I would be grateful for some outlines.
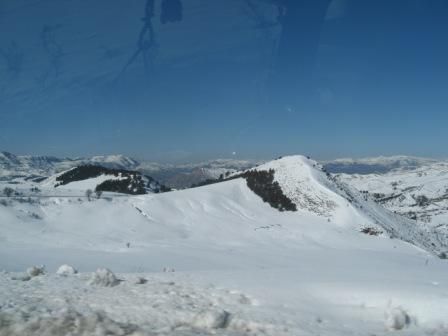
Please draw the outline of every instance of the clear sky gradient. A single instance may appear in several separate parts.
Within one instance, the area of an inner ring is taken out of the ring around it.
[[[156,12],[152,20],[156,41],[145,61],[142,54],[133,59],[143,22],[145,0],[128,1],[116,0],[80,1],[32,0],[3,0],[0,4],[0,149],[20,154],[46,154],[68,156],[120,153],[146,159],[183,161],[231,156],[233,152],[240,158],[267,158],[289,153],[307,154],[320,159],[400,154],[447,158],[448,121],[448,0],[331,0],[321,23],[314,22],[312,0],[297,0],[301,8],[289,8],[288,16],[296,9],[303,20],[286,28],[284,21],[279,22],[278,6],[267,0],[184,0],[182,21],[160,24],[160,1],[155,1]]]

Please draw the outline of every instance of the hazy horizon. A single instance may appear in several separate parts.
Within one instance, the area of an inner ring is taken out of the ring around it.
[[[306,153],[294,152],[277,155],[261,157],[244,157],[238,154],[238,153],[225,156],[212,155],[208,156],[202,156],[186,155],[186,152],[182,155],[174,154],[172,158],[154,156],[145,156],[131,155],[124,153],[113,152],[107,153],[100,153],[73,155],[60,155],[44,153],[31,153],[23,152],[23,153],[8,151],[10,150],[0,149],[0,152],[10,153],[17,156],[39,156],[43,157],[47,156],[59,158],[77,159],[78,158],[89,158],[99,156],[119,156],[119,155],[133,159],[143,163],[175,164],[179,165],[186,164],[192,164],[217,160],[230,160],[253,161],[260,161],[264,162],[276,159],[281,156],[290,156],[299,155],[308,156],[315,160],[323,162],[329,162],[339,160],[360,160],[386,158],[395,159],[402,157],[404,158],[427,159],[445,161],[448,157],[438,156],[422,156],[402,153],[387,155],[360,156],[352,157],[344,156],[323,158],[314,156],[312,154]]]
[[[215,157],[232,157],[233,151],[241,158],[268,158],[291,153],[300,153],[322,159],[402,154],[427,157],[447,157],[445,148],[448,100],[446,93],[448,46],[444,41],[448,30],[448,2],[440,0],[415,1],[301,0],[276,0],[182,1],[181,15],[174,10],[162,13],[162,1],[137,0],[125,5],[120,1],[71,2],[15,0],[3,0],[0,5],[0,146],[14,153],[34,153],[61,156],[88,156],[96,154],[123,153],[130,156],[160,160],[199,160]],[[153,1],[155,10],[151,14],[145,13],[145,6]],[[151,22],[154,33],[152,37],[144,22]],[[162,14],[173,17],[167,21],[162,21]]]

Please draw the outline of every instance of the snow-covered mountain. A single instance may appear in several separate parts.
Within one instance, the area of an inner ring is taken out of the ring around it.
[[[62,161],[61,159],[53,157],[47,156],[17,156],[11,153],[7,152],[0,152],[0,178],[4,179],[13,178],[19,176],[29,176],[47,174],[51,174],[55,169]]]
[[[378,174],[390,172],[390,171],[399,169],[404,170],[410,170],[427,165],[428,164],[437,162],[439,160],[425,158],[406,156],[382,156],[378,157],[357,159],[346,158],[330,161],[322,162],[327,170],[332,173],[363,174],[370,174],[374,173]]]
[[[169,189],[162,185],[151,177],[141,174],[140,172],[121,169],[106,168],[102,166],[86,165],[82,165],[52,176],[42,181],[39,185],[41,188],[48,189],[56,188],[60,190],[82,193],[88,190],[98,192],[110,192],[135,195],[168,191]]]
[[[340,174],[337,178],[349,184],[366,193],[368,192],[378,203],[392,211],[402,215],[415,221],[415,225],[429,227],[435,230],[448,233],[448,162],[435,162],[429,161],[420,165],[413,169],[396,169],[383,174]]]
[[[359,335],[360,329],[368,334],[385,335],[391,330],[405,329],[406,335],[446,335],[446,296],[448,276],[444,262],[433,255],[447,250],[447,238],[386,209],[352,187],[322,170],[318,163],[301,156],[290,156],[242,172],[231,174],[220,182],[201,187],[167,193],[120,197],[108,196],[89,200],[85,198],[11,196],[0,201],[0,269],[18,272],[31,265],[45,264],[49,275],[34,276],[24,285],[25,276],[14,273],[0,273],[0,302],[9,302],[0,308],[0,318],[8,335],[18,335],[25,330],[53,330],[56,325],[87,329],[100,326],[108,335],[127,335],[125,331],[133,330],[145,335],[297,335]],[[62,264],[74,265],[81,271],[80,275],[66,276],[50,275]],[[90,275],[97,267],[108,267],[121,273],[116,280],[105,271]],[[275,201],[286,197],[295,208],[280,209]],[[47,193],[45,187],[41,184],[40,195]],[[28,181],[28,189],[37,183]],[[114,286],[104,288],[102,282]],[[146,284],[136,276],[145,277]]]
[[[18,156],[8,152],[0,152],[0,180],[15,180],[16,183],[24,180],[22,179],[35,179],[39,180],[43,177],[49,177],[72,168],[85,165],[93,165],[113,169],[120,169],[138,171],[145,175],[149,175],[159,181],[163,184],[175,188],[182,189],[209,179],[214,179],[227,172],[232,172],[249,168],[255,166],[258,162],[250,160],[220,159],[213,160],[194,163],[178,164],[170,164],[144,161],[142,162],[132,158],[122,155],[116,155],[96,156],[88,158],[60,158],[48,156]]]
[[[99,165],[107,168],[118,169],[124,169],[131,170],[137,167],[139,163],[135,160],[122,155],[96,156],[89,158],[59,158],[51,156],[18,156],[8,152],[0,152],[0,179],[6,180],[21,177],[34,177],[38,176],[45,177],[67,170],[71,168],[83,165]]]
[[[255,168],[257,170],[275,170],[274,180],[278,182],[284,194],[295,203],[298,209],[310,211],[330,219],[341,216],[343,222],[347,222],[349,217],[359,222],[365,222],[364,229],[370,225],[386,232],[390,237],[402,239],[430,251],[441,253],[448,251],[448,230],[440,230],[441,226],[416,225],[415,221],[399,214],[394,210],[389,211],[384,208],[376,198],[366,194],[363,189],[360,190],[352,185],[350,178],[346,181],[325,171],[325,167],[314,161],[303,157],[292,156],[273,161]],[[437,179],[438,191],[442,191],[446,195],[448,188],[442,186],[447,183],[443,179]],[[344,211],[347,207],[361,213],[364,219],[359,221],[354,214],[348,214]],[[444,163],[437,167],[448,167]],[[441,201],[446,200],[441,196]],[[433,189],[428,185],[429,190]],[[421,172],[416,174],[421,175]]]
[[[432,252],[437,253],[446,252],[448,241],[447,237],[438,235],[439,231],[425,225],[416,225],[415,221],[387,210],[381,205],[375,197],[370,197],[347,183],[339,176],[334,176],[326,172],[319,163],[301,156],[291,156],[275,160],[248,170],[231,174],[214,184],[214,191],[218,191],[237,180],[241,183],[247,182],[247,187],[257,196],[275,208],[281,208],[275,204],[277,196],[284,197],[295,205],[296,212],[308,216],[313,216],[320,220],[338,225],[346,226],[358,231],[368,227],[378,231],[383,231],[385,236],[390,236],[404,240]],[[40,195],[47,193],[54,195],[54,189],[84,191],[88,188],[92,189],[109,179],[123,180],[129,177],[122,171],[102,168],[97,166],[79,166],[39,182],[25,181],[15,188],[26,196],[30,196],[25,192],[33,187],[38,187],[41,191]],[[185,195],[190,193],[192,198],[198,193],[193,189],[180,193],[170,193],[167,197],[168,202],[177,195]],[[267,173],[262,176],[246,174],[255,171]],[[242,197],[236,193],[235,198]],[[92,169],[96,170],[90,175]]]

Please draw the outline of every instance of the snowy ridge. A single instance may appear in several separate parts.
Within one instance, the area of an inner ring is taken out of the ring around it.
[[[376,203],[373,199],[338,179],[326,174],[318,163],[303,156],[289,156],[257,167],[256,170],[264,170],[275,169],[275,179],[281,187],[285,195],[293,201],[299,209],[309,211],[328,218],[337,218],[341,222],[349,223],[359,220],[358,227],[362,225],[367,226],[380,227],[391,237],[400,239],[437,254],[448,251],[448,235],[444,233],[419,225],[405,217],[395,214]]]
[[[275,179],[279,184],[285,195],[295,203],[298,208],[310,211],[327,217],[331,217],[336,209],[346,202],[341,197],[328,189],[328,184],[322,172],[318,171],[319,163],[302,156],[289,156],[258,166],[256,170],[265,170],[274,169],[274,173]]]

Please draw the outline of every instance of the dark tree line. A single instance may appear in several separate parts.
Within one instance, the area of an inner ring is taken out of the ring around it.
[[[245,178],[248,187],[264,201],[280,211],[297,211],[297,207],[283,192],[278,182],[274,181],[274,168],[267,171],[261,170],[250,170],[243,173],[234,175],[230,177],[224,177],[222,174],[219,179],[210,179],[191,186],[196,187],[203,186],[231,180],[239,178]]]
[[[56,181],[58,182],[58,185],[65,185],[69,183],[97,177],[101,175],[112,175],[117,177],[120,175],[128,177],[131,176],[137,176],[141,174],[135,171],[131,171],[122,169],[113,169],[100,166],[90,165],[83,165],[72,169],[56,177]]]
[[[167,186],[161,185],[150,176],[143,176],[140,172],[121,169],[112,169],[100,166],[88,165],[84,165],[75,168],[62,174],[56,178],[57,183],[56,186],[65,185],[72,182],[80,181],[104,175],[108,175],[118,177],[119,175],[122,179],[112,179],[104,181],[96,187],[95,192],[102,192],[106,191],[111,192],[116,192],[128,194],[146,194],[149,188],[154,193],[171,191]]]

